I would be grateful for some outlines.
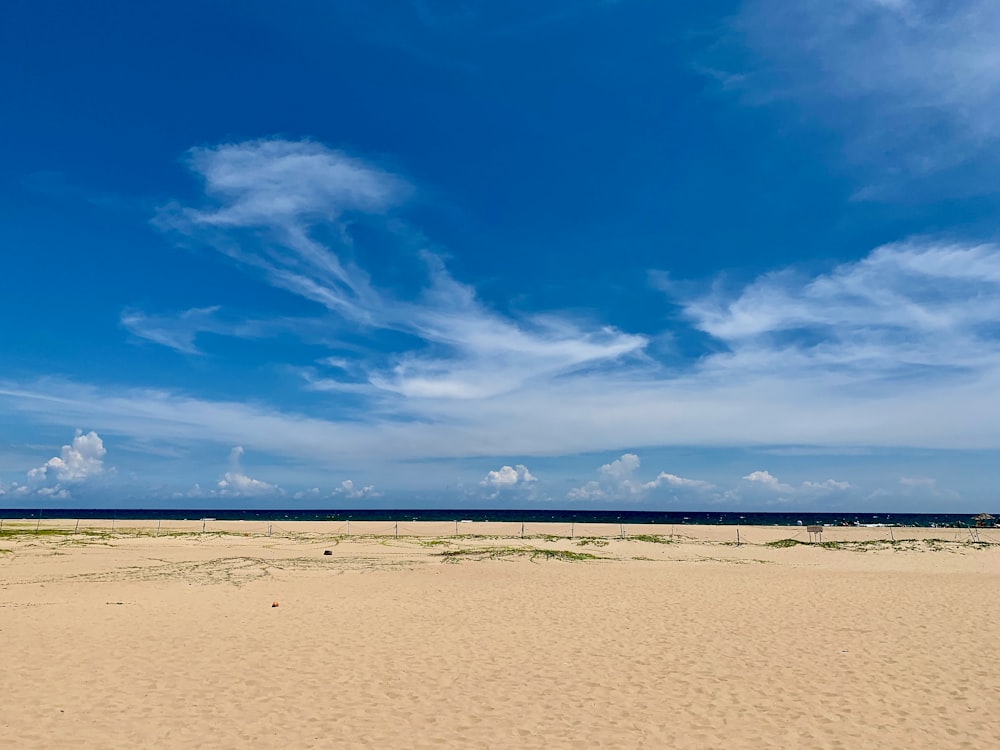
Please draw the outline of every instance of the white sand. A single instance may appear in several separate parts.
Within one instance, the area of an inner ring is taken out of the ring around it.
[[[995,633],[1000,617],[1000,546],[971,547],[967,529],[892,530],[919,541],[838,549],[764,546],[768,540],[807,536],[804,529],[742,528],[739,548],[733,527],[675,527],[674,542],[520,539],[520,526],[461,525],[460,533],[508,533],[508,539],[370,538],[368,532],[396,533],[393,524],[352,525],[352,538],[332,539],[329,524],[275,524],[270,538],[262,524],[212,523],[240,535],[166,535],[184,525],[163,523],[160,535],[0,536],[0,672],[0,734],[9,748],[536,748],[589,747],[650,748],[992,748],[1000,745],[1000,646]],[[524,556],[442,558],[441,551],[523,548],[585,552],[608,559],[574,561]],[[826,529],[826,541],[889,540],[889,529]],[[428,525],[400,524],[402,533],[450,534],[455,524]],[[528,533],[566,533],[566,529],[529,524]],[[670,528],[628,527],[627,533],[670,533]],[[575,536],[621,530],[575,527]],[[46,521],[41,528],[72,528],[73,521]],[[987,530],[980,538],[1000,544],[1000,530]]]

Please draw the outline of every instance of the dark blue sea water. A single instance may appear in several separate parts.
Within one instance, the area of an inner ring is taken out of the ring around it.
[[[125,520],[188,520],[206,518],[249,521],[446,521],[466,519],[475,521],[516,522],[667,524],[773,525],[861,523],[927,527],[938,526],[974,526],[971,514],[857,513],[783,512],[730,512],[618,511],[513,509],[339,509],[335,510],[255,509],[109,509],[50,508],[42,509],[0,509],[0,518],[60,518],[81,519],[114,518]]]

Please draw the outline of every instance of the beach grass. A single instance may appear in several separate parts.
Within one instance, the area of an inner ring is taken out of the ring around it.
[[[629,541],[635,541],[660,544],[672,544],[677,543],[677,540],[660,535],[640,534],[630,535],[627,537]]]
[[[775,548],[786,548],[809,543],[790,538],[786,538],[767,542],[764,546]]]
[[[544,549],[533,547],[503,546],[494,547],[470,548],[443,551],[437,554],[446,561],[498,559],[514,557],[527,557],[532,560],[539,558],[576,562],[581,561],[606,559],[590,553],[555,549]]]

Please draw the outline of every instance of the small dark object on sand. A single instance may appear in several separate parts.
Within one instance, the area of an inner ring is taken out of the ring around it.
[[[328,550],[324,550],[323,554],[326,555],[332,555],[332,550],[326,549]]]
[[[280,604],[276,601],[273,601],[271,607],[274,608],[278,607],[279,605]]]

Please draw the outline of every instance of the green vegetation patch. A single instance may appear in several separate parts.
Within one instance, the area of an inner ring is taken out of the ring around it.
[[[18,537],[25,536],[38,536],[57,537],[70,536],[74,533],[70,530],[44,528],[36,529],[25,527],[18,528],[6,528],[0,531],[0,538]]]
[[[767,542],[765,546],[773,548],[784,548],[791,547],[809,543],[798,540],[789,538]]]
[[[640,534],[635,535],[630,535],[626,538],[631,541],[636,541],[660,544],[673,544],[677,542],[674,539],[660,535]]]
[[[443,551],[437,554],[446,561],[499,559],[517,557],[527,557],[533,561],[537,558],[567,561],[581,561],[607,559],[590,553],[555,549],[543,549],[531,547],[497,546],[499,547],[472,548]]]

